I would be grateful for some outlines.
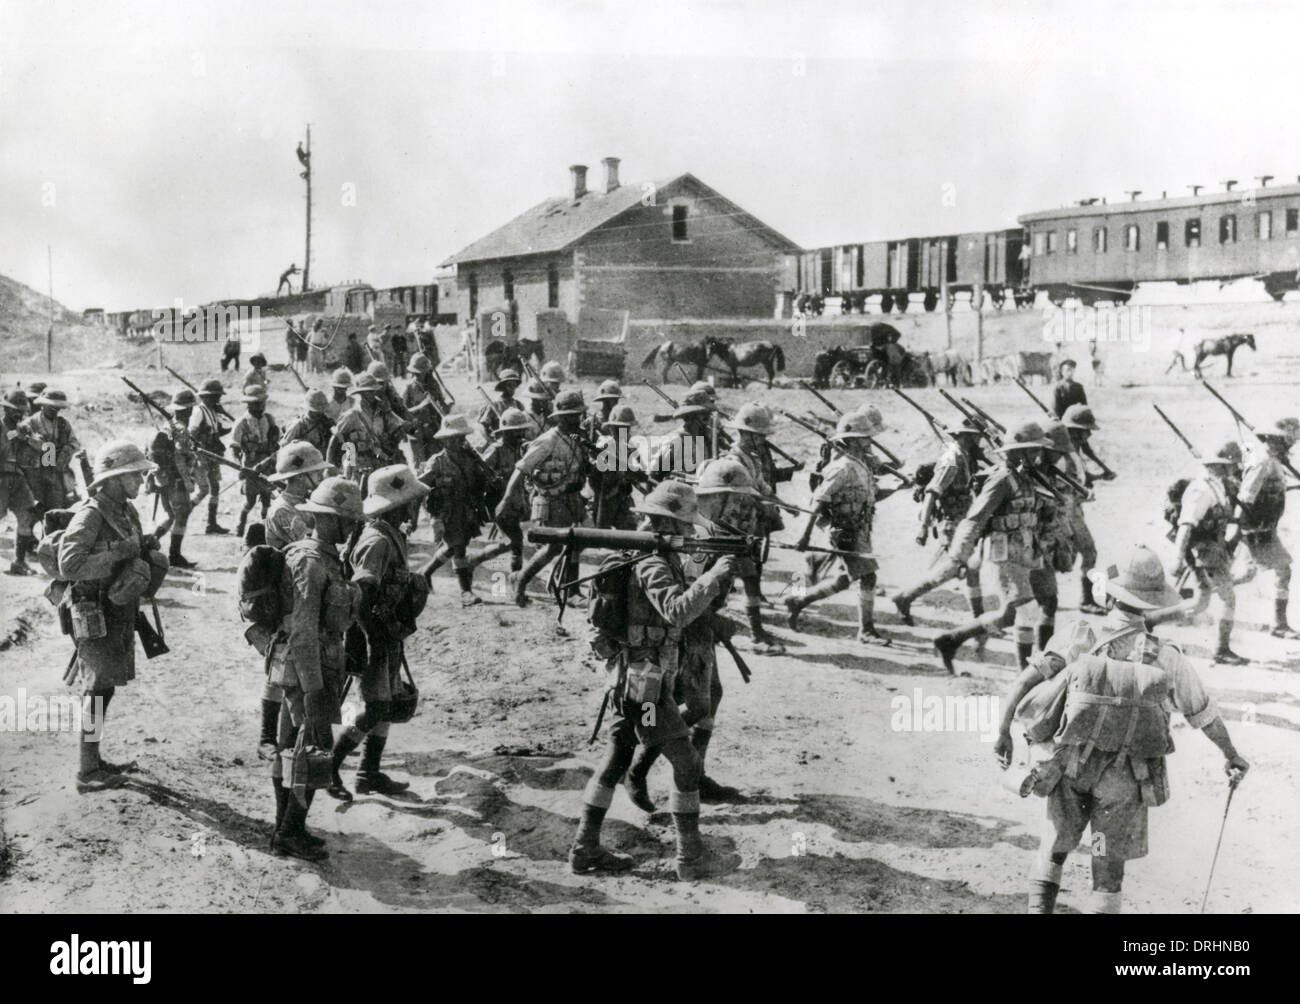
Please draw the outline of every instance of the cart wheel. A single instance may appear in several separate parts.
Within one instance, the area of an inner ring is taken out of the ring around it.
[[[886,386],[887,377],[885,366],[878,360],[872,360],[867,366],[864,375],[864,382],[866,387],[873,389],[877,389]]]
[[[853,386],[855,374],[852,365],[845,360],[841,360],[833,366],[828,378],[829,385],[836,388],[844,388]]]
[[[893,308],[894,302],[893,294],[886,292],[881,294],[880,303],[880,307],[882,314],[890,314]]]

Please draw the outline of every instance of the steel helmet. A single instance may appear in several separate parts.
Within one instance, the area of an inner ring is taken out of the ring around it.
[[[1098,427],[1095,417],[1091,409],[1086,404],[1074,404],[1067,408],[1063,415],[1061,420],[1067,428],[1095,431]]]
[[[196,404],[196,398],[194,392],[188,388],[184,388],[174,394],[168,409],[173,412],[193,408]]]
[[[711,399],[716,399],[716,388],[713,384],[706,380],[700,380],[692,384],[688,393],[698,393],[706,395]]]
[[[345,389],[351,387],[353,383],[353,374],[347,367],[340,367],[334,371],[332,375],[331,384],[332,387]]]
[[[532,400],[550,400],[552,395],[547,392],[542,381],[538,380],[533,380],[528,383],[527,387],[522,396]]]
[[[154,464],[147,459],[140,448],[128,440],[120,439],[105,444],[96,454],[93,465],[94,478],[88,487],[96,487],[115,477],[132,473],[145,473],[155,468]]]
[[[433,368],[432,363],[428,356],[422,353],[417,353],[410,357],[408,364],[408,369],[411,373],[420,374],[431,372]]]
[[[634,409],[629,405],[620,405],[613,408],[608,418],[602,422],[602,428],[617,426],[630,428],[636,424]]]
[[[1290,442],[1293,443],[1300,439],[1300,419],[1293,417],[1285,417],[1277,420],[1275,424],[1278,429],[1284,431]]]
[[[567,390],[556,394],[552,415],[579,414],[585,414],[586,408],[581,392],[577,390]]]
[[[325,479],[313,490],[308,500],[296,507],[301,512],[331,514],[348,520],[359,521],[364,517],[360,487],[350,479],[334,476]]]
[[[500,421],[495,433],[500,433],[515,430],[525,430],[530,429],[532,425],[528,418],[522,410],[517,408],[508,408],[501,414]]]
[[[499,393],[503,391],[505,385],[509,384],[516,388],[522,381],[521,376],[518,371],[512,368],[505,368],[498,371],[498,378],[493,389]]]
[[[373,360],[367,367],[366,372],[385,384],[391,380],[390,372],[386,364],[378,360]]]
[[[1070,440],[1068,428],[1062,421],[1050,420],[1043,427],[1044,434],[1050,443],[1050,449],[1058,453],[1069,453],[1073,451],[1073,445]]]
[[[772,413],[764,406],[754,401],[743,406],[732,419],[725,424],[730,428],[740,431],[747,431],[765,437],[770,435],[773,423]]]
[[[3,402],[3,406],[12,410],[27,412],[29,408],[29,402],[24,392],[20,389],[14,389],[4,396]]]
[[[1241,465],[1243,459],[1243,455],[1240,445],[1234,440],[1230,440],[1215,448],[1204,452],[1203,465],[1208,466],[1214,465],[1218,466],[1237,467]]]
[[[266,479],[273,482],[284,482],[297,475],[329,469],[333,466],[326,462],[317,448],[307,441],[295,441],[280,448],[276,456],[276,472],[271,475]]]
[[[713,412],[714,407],[712,398],[700,392],[692,391],[687,393],[673,413],[673,417],[680,418],[692,414]]]
[[[220,380],[216,379],[209,379],[202,384],[198,393],[200,397],[209,396],[214,396],[219,397],[224,395],[225,391],[224,387]]]
[[[256,368],[267,366],[267,360],[264,354],[257,352],[249,357],[249,364]]]
[[[369,489],[363,505],[365,516],[373,516],[413,502],[427,495],[430,489],[420,481],[413,470],[404,463],[381,468],[371,473],[368,485]]]
[[[563,382],[566,378],[565,369],[556,361],[551,361],[545,363],[542,367],[539,374],[541,380],[552,383],[558,383]]]
[[[724,457],[704,462],[700,469],[695,490],[696,495],[708,495],[726,493],[754,496],[759,496],[751,476],[743,464],[736,460]]]
[[[624,396],[620,384],[615,380],[611,379],[602,382],[594,398],[597,401],[609,399],[618,400]]]
[[[34,403],[39,406],[47,406],[62,410],[70,405],[66,393],[61,390],[51,388],[45,390],[36,398]]]
[[[383,383],[371,373],[367,371],[357,378],[348,391],[349,395],[372,394],[381,392],[384,388]]]
[[[241,401],[247,403],[265,403],[268,398],[267,388],[263,385],[257,384],[248,384],[243,389],[241,397]]]

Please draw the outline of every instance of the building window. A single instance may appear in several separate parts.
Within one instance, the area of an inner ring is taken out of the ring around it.
[[[1140,251],[1140,227],[1136,224],[1129,224],[1125,226],[1125,249],[1128,251]]]
[[[1050,255],[1056,252],[1057,248],[1057,239],[1058,235],[1056,231],[1049,231],[1046,235],[1046,254]]]
[[[1300,228],[1300,209],[1290,208],[1286,210],[1286,230],[1287,234],[1295,234]]]
[[[1093,244],[1095,253],[1104,254],[1107,250],[1107,229],[1104,227],[1096,227],[1093,232]]]
[[[1167,221],[1158,221],[1156,225],[1156,250],[1167,250],[1169,241],[1169,225]]]
[[[1033,254],[1036,256],[1042,256],[1045,254],[1046,242],[1046,232],[1035,232],[1033,236]]]
[[[1078,249],[1077,230],[1072,228],[1067,230],[1066,237],[1066,254],[1077,254]]]
[[[468,278],[469,310],[469,314],[471,318],[476,317],[478,312],[478,288],[477,277],[475,273],[471,273]]]
[[[688,242],[687,227],[687,221],[688,207],[684,205],[673,205],[672,210],[672,241],[677,242]]]
[[[1237,225],[1236,216],[1232,214],[1226,214],[1220,218],[1219,239],[1221,244],[1232,244],[1237,242]]]
[[[559,307],[559,291],[560,283],[558,269],[555,264],[550,264],[547,270],[548,307],[554,309]]]
[[[1262,211],[1257,214],[1256,225],[1256,237],[1260,240],[1270,240],[1272,235],[1272,216],[1271,211]]]
[[[1185,224],[1185,246],[1191,248],[1199,248],[1201,244],[1201,222],[1199,218],[1189,218]]]
[[[503,295],[506,301],[513,300],[515,295],[514,278],[512,271],[507,269],[502,272]]]

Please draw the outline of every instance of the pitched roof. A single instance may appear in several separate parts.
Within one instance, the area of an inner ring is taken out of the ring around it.
[[[576,200],[570,195],[547,199],[442,262],[441,266],[559,251],[569,247],[586,235],[637,205],[647,191],[663,192],[682,183],[692,184],[730,207],[742,225],[760,232],[775,245],[786,251],[798,251],[797,245],[716,193],[688,172],[668,179],[623,184],[612,192],[589,191]]]

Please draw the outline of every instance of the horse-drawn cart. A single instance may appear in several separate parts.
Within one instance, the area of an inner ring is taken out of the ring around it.
[[[838,388],[879,388],[891,386],[930,386],[934,379],[926,354],[910,353],[894,342],[884,345],[838,347],[820,355],[819,364],[830,363],[825,378],[827,385]]]

